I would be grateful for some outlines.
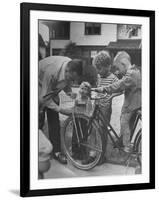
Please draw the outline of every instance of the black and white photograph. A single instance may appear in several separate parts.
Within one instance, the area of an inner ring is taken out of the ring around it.
[[[56,178],[90,176],[99,176],[120,175],[135,174],[142,173],[142,127],[141,118],[142,114],[141,107],[142,103],[141,98],[141,62],[142,40],[142,26],[138,24],[133,25],[129,24],[113,24],[86,22],[39,20],[39,115],[39,178]],[[46,161],[46,171],[50,164],[50,168],[47,172],[43,171],[45,159]]]
[[[21,179],[22,197],[27,193],[25,187],[29,185],[29,191],[36,195],[88,192],[88,187],[92,192],[113,190],[136,189],[153,187],[154,177],[152,172],[154,164],[153,150],[154,136],[150,131],[150,114],[152,121],[154,118],[149,101],[153,102],[154,94],[152,89],[150,94],[150,80],[154,75],[152,58],[154,49],[152,40],[153,22],[153,12],[147,11],[140,14],[134,10],[127,10],[127,15],[123,14],[117,9],[96,9],[84,7],[56,6],[37,4],[26,4],[22,5],[24,15],[23,20],[28,13],[30,17],[26,24],[28,35],[26,34],[24,24],[22,38],[27,35],[27,39],[22,44],[26,57],[21,59],[27,61],[23,66],[23,75],[27,74],[27,82],[29,90],[25,88],[26,96],[29,95],[29,106],[27,116],[23,114],[23,118],[29,120],[29,126],[25,125],[29,130],[29,138],[23,133],[21,140],[25,147],[21,147],[29,161],[21,160],[23,166],[26,161],[25,170],[21,168]],[[25,67],[28,63],[29,69]],[[28,46],[26,50],[24,44]],[[24,177],[25,171],[27,175]]]

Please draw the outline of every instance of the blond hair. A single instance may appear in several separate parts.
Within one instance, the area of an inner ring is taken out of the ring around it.
[[[83,87],[87,89],[88,95],[90,98],[91,94],[91,86],[89,82],[83,82],[80,84],[80,88]]]
[[[114,59],[114,62],[119,62],[123,59],[127,59],[131,64],[131,59],[130,55],[126,52],[125,51],[121,51],[117,53]]]

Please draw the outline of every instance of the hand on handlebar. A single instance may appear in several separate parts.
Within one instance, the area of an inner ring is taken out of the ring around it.
[[[97,88],[93,88],[90,90],[96,92],[100,93],[104,93],[104,87],[99,87]]]

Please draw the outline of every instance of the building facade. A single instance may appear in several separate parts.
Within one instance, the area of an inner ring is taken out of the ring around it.
[[[141,66],[141,39],[142,35],[141,30],[141,25],[134,25],[112,24],[92,23],[78,22],[56,21],[39,21],[39,33],[49,39],[48,43],[50,52],[48,53],[51,55],[66,55],[74,58],[81,58],[87,62],[87,64],[91,64],[93,58],[95,54],[101,50],[108,50],[113,58],[118,51],[122,50],[126,51],[131,55],[132,59],[132,63]],[[46,26],[46,31],[45,33],[45,28]],[[46,32],[48,36],[46,36]]]

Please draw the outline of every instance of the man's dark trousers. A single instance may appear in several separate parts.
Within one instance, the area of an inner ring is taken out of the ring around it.
[[[59,114],[55,111],[51,109],[47,108],[46,110],[47,116],[48,128],[49,134],[49,138],[53,146],[53,151],[54,153],[59,152],[61,152],[61,144],[60,129],[60,125]]]

